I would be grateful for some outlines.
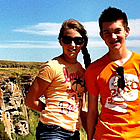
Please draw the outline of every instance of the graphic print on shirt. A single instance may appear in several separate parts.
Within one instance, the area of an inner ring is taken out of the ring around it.
[[[70,73],[70,75],[65,67],[64,66],[63,71],[65,79],[64,83],[63,81],[62,83],[64,84],[68,82],[71,86],[67,86],[66,94],[67,93],[71,96],[70,98],[72,99],[69,99],[73,102],[63,101],[65,100],[61,101],[60,101],[59,105],[58,105],[61,109],[60,113],[63,114],[70,114],[68,113],[76,111],[80,106],[80,102],[79,104],[80,99],[82,99],[82,93],[84,92],[85,84],[85,80],[80,79],[82,78],[82,74],[78,71],[75,73]],[[78,90],[78,86],[81,90],[82,87],[83,89],[80,93]]]
[[[124,74],[125,84],[125,88],[123,90],[120,88],[118,88],[117,82],[119,78],[116,76],[114,76],[110,79],[109,83],[109,87],[111,92],[111,96],[107,98],[105,105],[106,108],[119,112],[126,113],[127,111],[127,103],[125,102],[130,101],[136,101],[134,100],[138,99],[138,88],[139,80],[137,76],[132,74]]]

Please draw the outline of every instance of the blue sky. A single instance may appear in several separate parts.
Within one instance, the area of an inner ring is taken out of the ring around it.
[[[127,14],[129,21],[129,25],[131,30],[129,36],[127,40],[127,46],[131,47],[135,46],[136,47],[140,47],[140,27],[139,29],[140,23],[140,0],[1,0],[0,3],[0,49],[3,48],[60,48],[57,38],[59,31],[61,25],[64,20],[71,18],[73,18],[79,21],[84,25],[87,30],[89,38],[89,42],[88,47],[98,47],[105,46],[104,42],[100,39],[99,34],[98,19],[100,15],[103,10],[110,6],[114,7],[119,8]],[[0,59],[3,59],[1,55]],[[9,54],[10,56],[10,51]]]

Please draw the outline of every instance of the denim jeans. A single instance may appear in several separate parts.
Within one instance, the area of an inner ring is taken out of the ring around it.
[[[79,131],[74,131],[76,132],[70,131],[69,131],[59,126],[55,125],[50,125],[44,124],[41,122],[39,122],[38,127],[36,129],[36,140],[80,140],[80,135]]]

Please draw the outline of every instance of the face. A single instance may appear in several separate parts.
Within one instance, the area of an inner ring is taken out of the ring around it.
[[[105,42],[106,44],[109,48],[109,50],[119,50],[121,48],[126,47],[126,37],[128,36],[129,32],[129,27],[127,27],[126,31],[123,25],[122,20],[118,20],[114,22],[103,22],[102,25],[102,33],[100,33],[101,37]]]
[[[82,45],[83,47],[84,41],[83,43],[79,45],[80,44],[76,42],[78,42],[78,38],[81,39],[79,38],[83,38],[82,37],[79,32],[78,32],[74,29],[68,29],[64,31],[64,35],[63,36],[70,38],[72,38],[72,41],[67,41],[67,40],[66,38],[64,43],[63,38],[59,39],[60,45],[62,46],[63,50],[63,55],[66,61],[67,60],[69,62],[76,62],[78,53],[80,52]]]

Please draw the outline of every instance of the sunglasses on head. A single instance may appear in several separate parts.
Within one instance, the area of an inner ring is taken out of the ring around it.
[[[73,40],[76,45],[80,45],[83,44],[84,41],[82,37],[75,37],[73,38],[69,36],[63,36],[62,38],[62,42],[65,44],[71,44]]]
[[[118,82],[118,87],[122,89],[124,89],[125,85],[124,74],[124,68],[122,66],[118,66],[120,67],[117,67],[116,71],[119,77]]]

